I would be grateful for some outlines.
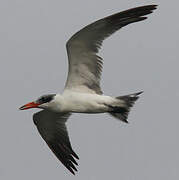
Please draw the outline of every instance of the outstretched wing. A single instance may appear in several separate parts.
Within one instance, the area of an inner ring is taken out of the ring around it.
[[[69,65],[69,69],[68,76],[66,84],[65,89],[70,89],[82,92],[102,94],[100,86],[100,79],[102,68],[102,58],[97,55],[98,52],[102,44],[103,40],[121,28],[131,23],[141,21],[146,19],[145,15],[152,13],[155,8],[156,10],[156,5],[148,5],[131,9],[112,15],[97,21],[85,27],[81,30],[72,36],[66,45],[67,49]]]
[[[73,150],[71,146],[67,130],[65,123],[70,115],[70,113],[67,113],[63,114],[51,112],[46,110],[41,110],[43,111],[38,112],[33,115],[33,120],[39,132],[52,151],[56,156],[64,165],[71,173],[75,174],[74,171],[77,171],[75,165],[78,165],[75,159],[80,159],[77,155]]]

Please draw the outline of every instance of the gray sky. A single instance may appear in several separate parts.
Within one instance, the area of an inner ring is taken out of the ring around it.
[[[29,1],[21,0],[0,0],[0,61],[1,107],[0,111],[1,115],[0,138],[1,145],[0,156],[0,180],[39,179],[47,180],[52,179],[97,180],[101,179],[142,180],[175,180],[179,179],[179,148],[178,139],[179,133],[178,108],[179,88],[178,55],[179,39],[178,6],[178,0],[168,1],[160,0],[156,1],[144,0],[140,2],[129,0],[122,0],[98,1],[94,0],[86,1],[82,0],[74,1],[60,0],[33,0]],[[117,96],[144,90],[144,93],[131,111],[127,125],[114,119],[106,114],[96,115],[90,115],[76,114],[69,119],[68,124],[69,133],[73,148],[80,158],[77,176],[71,175],[52,153],[39,135],[32,121],[32,114],[37,111],[33,110],[19,112],[18,107],[43,94],[63,91],[63,89],[67,74],[67,60],[65,43],[73,34],[84,26],[102,17],[130,8],[154,3],[159,4],[159,9],[150,15],[148,20],[130,25],[119,31],[105,41],[100,54],[104,59],[104,65],[102,81],[102,87],[105,94]]]

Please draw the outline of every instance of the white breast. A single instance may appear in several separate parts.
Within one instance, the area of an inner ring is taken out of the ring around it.
[[[108,108],[105,104],[108,104],[113,101],[113,99],[112,97],[100,95],[94,94],[81,93],[77,92],[67,91],[69,92],[65,92],[61,95],[57,95],[56,98],[56,102],[58,102],[58,106],[60,109],[60,111],[69,112],[88,113],[101,113],[106,112]]]

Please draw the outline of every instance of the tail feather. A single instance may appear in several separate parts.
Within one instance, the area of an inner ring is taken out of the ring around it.
[[[124,96],[115,97],[121,102],[122,100],[124,104],[124,106],[118,106],[114,105],[116,106],[111,105],[109,106],[111,110],[109,113],[114,117],[121,120],[122,121],[126,123],[128,123],[127,118],[132,106],[133,106],[135,102],[139,97],[140,94],[144,92],[142,91],[140,92]]]

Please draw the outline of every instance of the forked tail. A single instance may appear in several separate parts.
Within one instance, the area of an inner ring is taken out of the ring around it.
[[[144,92],[139,92],[137,93],[131,94],[129,95],[116,97],[116,99],[120,100],[119,101],[119,104],[123,103],[123,106],[119,105],[120,106],[116,106],[116,103],[115,106],[111,105],[110,106],[111,111],[109,113],[114,117],[124,122],[128,123],[127,119],[131,108],[134,104],[137,99],[138,99],[140,94]]]

